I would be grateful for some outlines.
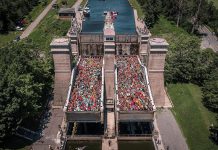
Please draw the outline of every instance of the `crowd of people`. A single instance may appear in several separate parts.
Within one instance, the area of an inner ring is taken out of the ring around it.
[[[81,25],[77,22],[76,18],[72,18],[71,23],[71,27],[69,31],[69,34],[74,35],[72,34],[77,34],[81,29]]]
[[[68,111],[99,111],[100,102],[101,94],[102,71],[102,67],[103,63],[102,57],[82,57],[79,62],[77,70],[77,74],[71,97],[71,98],[68,105]]]
[[[123,111],[137,110],[137,111],[150,109],[149,108],[149,99],[147,91],[147,88],[144,80],[141,66],[139,63],[137,56],[116,56],[117,66],[118,93],[118,100],[119,98],[118,105],[119,109]]]
[[[137,18],[138,24],[137,29],[140,34],[148,34],[149,31],[148,31],[147,27],[144,22],[143,20],[138,18],[138,20]]]

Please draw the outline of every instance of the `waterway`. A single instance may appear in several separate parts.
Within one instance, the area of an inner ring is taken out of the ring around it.
[[[90,9],[91,10],[90,17],[85,18],[85,20],[83,23],[82,33],[83,32],[101,32],[103,31],[105,15],[103,14],[105,10],[106,11],[116,11],[119,13],[117,17],[114,22],[115,28],[115,32],[118,34],[135,34],[136,32],[134,19],[134,15],[133,10],[128,1],[129,0],[89,0],[88,5],[88,6]]]
[[[118,144],[118,149],[121,150],[155,150],[154,146],[152,141],[119,141]]]
[[[154,146],[152,141],[119,141],[118,144],[118,149],[121,150],[155,150]],[[66,149],[64,150],[74,150],[79,147],[84,147],[85,145],[85,149],[83,150],[101,150],[101,141],[70,141],[72,142],[67,142]]]

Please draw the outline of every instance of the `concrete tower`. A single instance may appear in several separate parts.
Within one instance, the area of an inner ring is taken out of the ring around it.
[[[149,57],[148,64],[149,76],[149,80],[151,85],[153,97],[154,97],[154,101],[156,106],[159,107],[165,106],[165,98],[164,79],[164,69],[166,53],[167,53],[168,44],[165,39],[157,38],[153,38],[149,40],[149,46],[148,44],[149,50]]]
[[[63,106],[66,100],[71,74],[72,65],[71,60],[71,51],[70,40],[66,38],[57,38],[53,40],[50,45],[51,49],[51,52],[53,56],[55,72],[54,94],[54,100],[53,105],[56,106]]]

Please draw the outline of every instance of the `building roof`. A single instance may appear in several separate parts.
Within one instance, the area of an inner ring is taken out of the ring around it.
[[[73,8],[60,8],[59,13],[58,11],[59,15],[61,13],[75,13],[75,9]]]
[[[71,41],[67,38],[54,38],[51,43],[50,46],[58,46],[59,45],[64,46],[68,46],[70,42]]]
[[[151,46],[156,45],[168,46],[169,45],[165,39],[161,38],[151,38],[149,41]]]

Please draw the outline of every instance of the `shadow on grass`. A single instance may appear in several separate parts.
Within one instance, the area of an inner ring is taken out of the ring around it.
[[[33,142],[30,141],[20,137],[16,136],[11,136],[11,137],[6,139],[1,143],[0,144],[0,149],[25,149],[23,150],[31,149],[31,146]]]

